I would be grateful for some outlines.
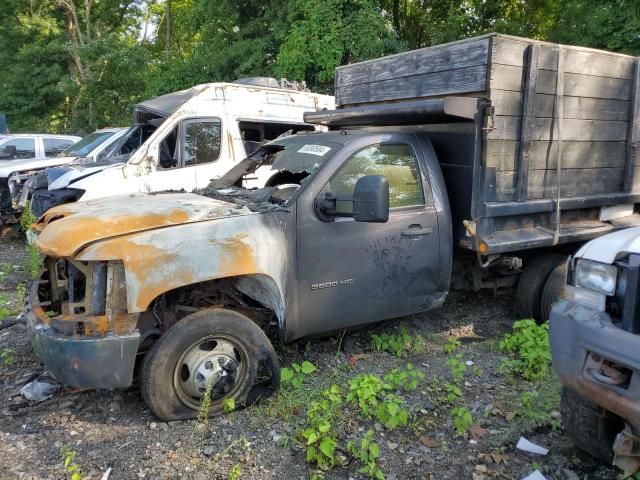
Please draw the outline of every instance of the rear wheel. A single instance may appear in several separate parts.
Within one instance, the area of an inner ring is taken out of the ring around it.
[[[565,262],[555,268],[548,277],[545,283],[542,291],[540,303],[541,313],[541,318],[545,321],[549,319],[550,313],[553,306],[562,296],[566,282],[567,268],[566,262]]]
[[[158,418],[165,421],[198,417],[199,410],[208,406],[208,416],[223,414],[225,401],[232,398],[237,408],[246,405],[258,397],[272,393],[279,385],[278,360],[272,345],[262,330],[246,316],[231,310],[218,309],[199,312],[187,316],[174,325],[154,345],[143,361],[140,385],[142,396],[149,407]]]
[[[562,392],[561,409],[562,419],[565,431],[579,449],[583,450],[602,462],[609,464],[613,461],[614,455],[612,448],[616,435],[624,429],[624,423],[620,418],[595,404],[584,399],[571,389],[564,387]]]
[[[545,284],[550,275],[555,268],[563,264],[566,260],[566,256],[556,253],[537,255],[528,261],[519,279],[516,291],[516,306],[518,315],[522,318],[531,318],[540,323],[546,320],[542,312],[541,301],[542,292]]]

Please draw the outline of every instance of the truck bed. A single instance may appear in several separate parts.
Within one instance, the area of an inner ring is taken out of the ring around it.
[[[635,57],[580,47],[560,45],[498,34],[489,35],[404,53],[338,68],[336,76],[336,101],[339,107],[332,120],[324,123],[332,128],[355,127],[355,118],[368,110],[370,118],[360,126],[370,128],[376,126],[376,108],[379,119],[388,118],[392,109],[397,109],[396,116],[406,118],[395,125],[429,132],[446,180],[453,211],[457,245],[484,253],[497,253],[586,240],[611,230],[640,223],[636,202],[640,202],[640,170],[636,158],[637,139],[640,133],[640,64]],[[478,103],[473,118],[445,112],[443,99],[467,99]],[[423,115],[422,121],[410,113],[418,102],[441,102],[442,115]],[[378,122],[377,128],[389,128],[393,121]],[[469,235],[469,228],[463,226],[464,219],[469,222],[476,235]],[[625,205],[622,213],[606,208]],[[340,124],[338,112],[342,112],[342,123],[348,114],[350,121]]]

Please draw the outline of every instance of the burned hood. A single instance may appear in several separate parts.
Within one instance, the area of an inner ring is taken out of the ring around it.
[[[92,201],[71,203],[52,208],[43,215],[36,225],[36,230],[40,232],[36,245],[42,253],[56,257],[66,257],[74,254],[91,243],[110,238],[150,230],[226,217],[253,214],[248,208],[190,193],[181,193],[147,194],[139,193],[135,194],[109,197]]]

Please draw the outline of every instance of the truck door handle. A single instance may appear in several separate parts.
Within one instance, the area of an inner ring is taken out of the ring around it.
[[[434,230],[430,227],[423,228],[420,224],[413,224],[415,225],[410,225],[408,229],[402,231],[400,235],[407,236],[411,236],[424,235],[431,234]]]

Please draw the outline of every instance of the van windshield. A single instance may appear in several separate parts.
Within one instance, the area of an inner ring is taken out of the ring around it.
[[[292,136],[276,140],[263,146],[253,154],[243,160],[220,178],[212,182],[203,193],[208,196],[222,196],[243,198],[250,202],[284,204],[317,170],[344,145],[327,141],[316,137],[312,134]]]

